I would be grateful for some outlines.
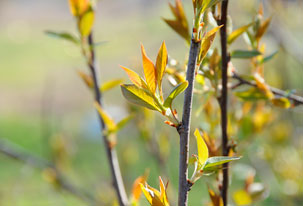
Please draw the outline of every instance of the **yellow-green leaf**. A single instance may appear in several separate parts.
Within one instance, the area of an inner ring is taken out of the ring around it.
[[[271,21],[271,17],[269,18],[263,22],[263,23],[259,28],[257,32],[256,37],[256,38],[258,42],[265,33],[268,28]]]
[[[100,105],[99,103],[95,102],[95,107],[99,113],[103,120],[109,132],[115,131],[117,127],[116,123],[114,121],[103,109]]]
[[[252,24],[251,22],[250,24],[243,26],[239,28],[234,31],[229,35],[227,40],[228,44],[230,44],[234,42],[237,38],[245,32],[246,32],[249,27],[253,25]]]
[[[80,18],[78,24],[79,31],[82,37],[85,37],[89,35],[93,26],[95,15],[94,16],[94,11],[92,9],[88,9]]]
[[[135,85],[128,84],[125,84],[121,85],[121,88],[123,96],[129,101],[140,106],[142,106],[148,108],[152,110],[156,110],[160,112],[161,112],[161,110],[157,105],[155,102],[153,97],[144,89],[140,88]]]
[[[117,123],[117,130],[121,130],[133,117],[131,114],[130,116],[128,116],[124,118],[120,121]]]
[[[223,0],[204,0],[202,3],[202,10],[201,11],[202,13],[207,9],[213,6]]]
[[[167,64],[168,56],[166,46],[164,40],[159,50],[156,62],[157,78],[158,86],[161,98],[163,96],[162,93],[162,80],[165,70]]]
[[[279,98],[275,98],[271,100],[273,104],[274,105],[278,107],[284,108],[287,109],[291,107],[291,103],[290,103],[289,99],[288,99],[285,97],[281,97]]]
[[[212,157],[208,158],[206,162],[205,163],[204,170],[207,171],[211,171],[216,170],[216,167],[232,161],[239,160],[240,158],[241,157],[236,157],[220,156],[214,156],[216,157]]]
[[[211,46],[214,39],[217,31],[222,27],[222,25],[217,27],[216,27],[212,29],[212,30],[207,33],[206,32],[205,38],[204,36],[201,42],[201,45],[199,54],[197,62],[197,64],[201,64],[202,61],[206,55],[210,47]]]
[[[195,136],[197,141],[197,145],[198,155],[199,163],[203,166],[207,160],[209,155],[208,148],[205,142],[204,141],[204,140],[200,134],[199,130],[197,128],[194,133]]]
[[[137,86],[141,88],[145,88],[146,89],[148,88],[146,83],[145,82],[137,73],[132,70],[122,66],[120,66],[127,74],[129,78],[132,82],[133,83]]]
[[[141,44],[141,49],[143,64],[144,73],[147,84],[150,90],[154,95],[157,87],[157,72],[155,67],[152,61],[147,57],[143,44]]]
[[[172,101],[181,93],[188,87],[188,81],[185,81],[181,83],[176,86],[171,92],[167,98],[166,98],[164,103],[163,106],[167,107],[171,107]]]
[[[244,190],[239,190],[235,192],[234,191],[233,197],[234,201],[236,204],[237,205],[241,206],[250,205],[252,203],[252,199],[250,195]]]
[[[100,88],[100,91],[103,92],[107,91],[119,85],[123,82],[123,79],[112,79],[114,80],[110,80],[103,83]]]

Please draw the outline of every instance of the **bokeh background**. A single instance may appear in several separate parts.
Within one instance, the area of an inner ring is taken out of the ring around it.
[[[45,35],[44,30],[64,31],[75,32],[76,25],[69,11],[68,2],[64,0],[0,0],[0,138],[8,140],[35,155],[57,162],[65,176],[75,184],[87,190],[104,201],[110,202],[115,197],[111,185],[109,170],[99,131],[98,123],[92,102],[93,96],[76,73],[78,69],[85,70],[85,64],[77,47],[68,42],[51,38]],[[94,28],[96,42],[106,41],[97,48],[98,64],[100,68],[100,79],[104,81],[114,78],[127,78],[118,65],[124,65],[141,71],[140,41],[144,44],[148,54],[153,60],[161,43],[165,39],[170,56],[181,61],[185,59],[188,49],[185,43],[162,21],[161,17],[171,17],[167,1],[157,0],[102,0],[97,3],[97,16]],[[242,187],[244,179],[238,178],[250,171],[256,171],[256,181],[263,183],[267,190],[267,196],[254,205],[303,205],[303,109],[299,107],[294,109],[284,110],[274,107],[272,123],[267,126],[265,130],[256,134],[254,138],[241,154],[244,158],[232,166],[234,178],[231,191]],[[303,94],[303,2],[299,0],[265,0],[265,16],[272,16],[273,20],[265,39],[268,53],[279,51],[278,55],[266,65],[265,74],[268,83],[282,89],[296,89],[298,94]],[[159,131],[169,139],[162,152],[166,154],[165,164],[159,166],[159,162],[152,153],[146,140],[137,129],[137,121],[132,121],[118,136],[118,154],[126,188],[130,194],[133,181],[145,172],[146,167],[150,169],[149,184],[157,188],[159,175],[164,176],[165,181],[169,180],[169,193],[171,200],[176,198],[178,171],[178,137],[175,131],[162,123],[163,117],[156,115],[148,119],[150,130]],[[82,201],[50,184],[45,180],[44,173],[25,164],[17,162],[0,154],[0,206],[86,205]],[[257,11],[259,1],[245,0],[238,1],[232,0],[230,4],[230,12],[235,28],[248,23]],[[118,87],[104,95],[106,109],[116,121],[127,116],[129,111],[126,101],[122,96]],[[189,205],[202,205],[209,201],[205,182],[210,181],[206,179],[198,182],[191,191]],[[249,69],[246,62],[240,61],[234,63],[239,71]],[[191,1],[183,1],[189,18],[191,20]],[[233,48],[243,48],[244,42],[242,38]],[[166,94],[171,88],[166,84]],[[143,197],[142,204],[147,205]],[[182,97],[177,100],[182,103]]]

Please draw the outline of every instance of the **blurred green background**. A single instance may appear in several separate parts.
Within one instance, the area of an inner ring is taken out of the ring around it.
[[[78,76],[76,71],[86,69],[79,49],[70,43],[48,37],[44,34],[44,30],[66,31],[75,32],[75,23],[69,12],[68,2],[64,0],[0,0],[0,138],[7,139],[34,154],[50,160],[54,159],[54,150],[61,154],[55,154],[60,167],[67,178],[77,185],[96,195],[105,202],[110,202],[116,196],[111,187],[109,171],[99,131],[98,123],[92,102],[93,96]],[[101,80],[105,81],[114,78],[127,78],[118,65],[124,65],[141,71],[140,41],[143,43],[150,57],[154,60],[161,42],[165,40],[170,56],[181,61],[185,59],[188,49],[184,42],[162,21],[160,17],[171,17],[167,1],[155,0],[102,0],[97,3],[97,16],[94,28],[96,41],[107,41],[96,49]],[[263,131],[255,135],[255,140],[248,144],[241,154],[244,158],[233,165],[234,176],[231,188],[231,192],[242,187],[243,181],[240,177],[246,167],[256,171],[256,179],[264,184],[268,193],[265,199],[255,203],[255,205],[303,205],[303,108],[299,107],[294,109],[284,110],[275,108],[274,121]],[[269,84],[284,89],[296,89],[298,94],[303,94],[303,21],[303,1],[265,0],[265,16],[273,16],[273,21],[265,38],[268,54],[278,50],[278,55],[265,67],[265,75]],[[149,184],[158,188],[158,175],[164,176],[165,181],[169,180],[169,197],[175,203],[178,173],[178,137],[175,131],[162,123],[163,119],[159,114],[150,119],[151,130],[162,131],[168,136],[170,146],[164,170],[149,151],[146,143],[137,130],[137,124],[133,121],[119,134],[117,150],[126,187],[129,195],[134,180],[145,172],[146,167],[150,169]],[[41,172],[26,165],[15,161],[0,154],[0,206],[86,205],[82,201],[63,191],[56,189],[45,181]],[[235,28],[248,23],[257,10],[259,1],[245,0],[238,1],[234,0],[230,2],[230,12]],[[119,87],[104,95],[105,109],[117,120],[127,116],[129,112]],[[209,199],[205,182],[210,181],[212,177],[198,181],[190,193],[190,205],[204,205]],[[236,68],[240,71],[249,69],[245,61],[237,61]],[[191,1],[183,1],[189,19],[191,19]],[[233,48],[243,48],[244,42],[242,38]],[[142,204],[148,205],[142,196]],[[196,150],[193,145],[190,155]],[[167,85],[166,94],[171,88]]]

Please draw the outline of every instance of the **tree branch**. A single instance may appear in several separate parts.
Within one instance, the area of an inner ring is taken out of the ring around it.
[[[226,33],[227,27],[227,16],[228,4],[228,0],[224,0],[222,3],[221,10],[221,14],[220,25],[224,25],[223,26],[220,31],[221,41],[221,46],[222,68],[222,91],[220,99],[221,117],[221,121],[222,143],[222,154],[227,157],[229,152],[228,141],[227,127],[228,123],[227,113],[228,107],[227,109],[228,99],[228,79],[227,72],[229,59],[228,55],[227,46],[227,31]],[[226,206],[228,201],[227,199],[228,193],[229,176],[228,173],[229,173],[228,168],[228,163],[227,163],[222,166],[227,169],[223,169],[223,180],[222,185],[221,194],[223,201],[223,205]]]
[[[189,140],[190,124],[192,108],[193,90],[194,86],[195,72],[196,63],[200,45],[200,42],[195,42],[192,38],[189,54],[189,58],[188,62],[186,78],[188,82],[188,86],[185,91],[184,98],[183,111],[182,122],[177,129],[180,136],[180,143],[179,166],[179,187],[178,206],[187,206],[188,196],[188,192],[190,189],[191,185],[188,181],[188,169],[189,147]]]
[[[102,118],[100,114],[97,112],[100,124],[102,136],[104,143],[104,144],[106,151],[108,162],[109,163],[112,177],[113,185],[115,189],[118,198],[119,204],[120,206],[124,206],[128,205],[128,201],[126,192],[125,190],[123,181],[117,157],[116,150],[115,149],[111,147],[111,144],[107,136],[103,134],[103,131],[106,127]],[[102,107],[102,94],[99,88],[100,84],[98,79],[96,62],[95,58],[95,54],[93,36],[93,35],[92,31],[88,37],[88,42],[90,50],[90,60],[88,64],[94,83],[94,87],[95,101],[99,103]]]
[[[56,181],[61,188],[90,205],[97,205],[101,204],[99,202],[97,203],[96,199],[91,195],[89,193],[78,188],[74,185],[70,183],[52,163],[44,159],[35,156],[13,144],[3,139],[0,139],[0,152],[8,157],[24,163],[30,166],[41,170],[52,169],[53,172],[54,170]]]
[[[303,105],[303,97],[293,94],[289,94],[289,93],[279,89],[269,86],[269,88],[273,94],[283,97],[285,97],[292,101],[294,101],[293,102],[295,106],[302,105]],[[242,85],[249,85],[254,87],[258,87],[257,86],[256,82],[250,81],[244,79],[240,76],[238,74],[234,73],[232,77],[232,78],[238,80],[239,82],[232,88],[238,87]]]

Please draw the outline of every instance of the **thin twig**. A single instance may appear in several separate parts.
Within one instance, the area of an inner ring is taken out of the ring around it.
[[[180,143],[179,166],[179,187],[178,206],[186,206],[188,199],[188,192],[191,186],[188,181],[188,169],[189,147],[189,140],[190,124],[192,108],[193,90],[194,86],[195,72],[197,57],[200,45],[200,42],[196,42],[196,41],[192,39],[189,53],[189,57],[187,69],[186,79],[188,82],[188,86],[185,92],[184,96],[183,113],[182,122],[177,129],[180,136]]]
[[[43,171],[47,169],[51,169],[55,174],[56,182],[61,188],[78,198],[90,205],[100,205],[92,195],[87,192],[80,189],[68,181],[56,167],[55,165],[48,161],[34,155],[12,143],[6,140],[2,139],[0,139],[0,153],[1,153],[11,158],[19,161],[25,163],[25,164]]]
[[[102,136],[107,155],[108,163],[109,163],[112,177],[113,185],[115,189],[118,199],[120,206],[124,206],[128,205],[128,201],[126,192],[125,190],[123,181],[117,157],[116,150],[112,147],[110,142],[107,136],[103,134],[103,131],[106,127],[102,118],[100,114],[97,112],[100,124]],[[90,60],[88,64],[94,83],[94,87],[95,101],[99,103],[102,107],[102,94],[99,88],[100,84],[98,79],[96,62],[95,58],[95,54],[93,36],[93,35],[92,31],[88,37],[88,42],[90,50]]]
[[[294,104],[294,106],[303,105],[303,97],[293,94],[287,92],[276,88],[274,87],[269,86],[269,88],[273,94],[277,95],[278,96],[287,98],[293,102]],[[252,81],[249,81],[244,79],[240,76],[238,74],[234,73],[232,77],[232,78],[238,80],[239,82],[231,89],[233,89],[242,85],[251,85],[249,86],[257,87],[257,86],[256,82]]]
[[[227,43],[227,32],[226,34],[227,26],[227,16],[228,4],[228,0],[224,0],[222,3],[221,10],[221,14],[220,25],[224,25],[223,26],[220,31],[221,41],[221,45],[222,67],[222,90],[220,99],[221,117],[221,121],[222,143],[222,154],[227,157],[229,152],[228,141],[227,127],[228,123],[227,113],[228,107],[227,109],[228,99],[228,77],[227,73],[229,57],[228,58]],[[229,173],[228,167],[228,163],[227,163],[222,166],[227,168],[223,171],[223,180],[222,185],[221,194],[223,201],[223,205],[226,206],[228,201],[227,199],[228,193],[228,186],[229,178],[228,171]]]

